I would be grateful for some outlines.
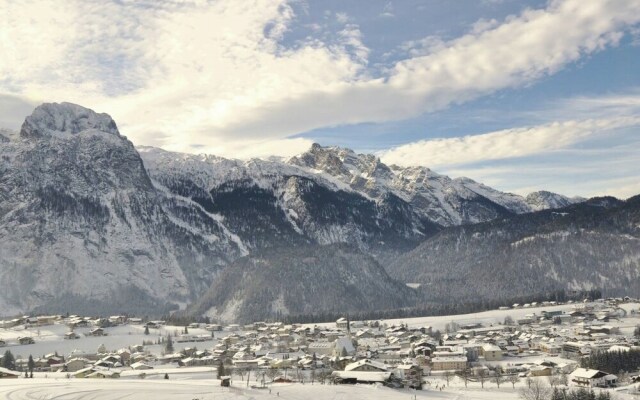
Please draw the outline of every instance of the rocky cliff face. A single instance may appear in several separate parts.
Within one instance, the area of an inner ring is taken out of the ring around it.
[[[123,311],[134,304],[118,304],[124,291],[127,298],[147,305],[186,302],[205,289],[222,266],[239,253],[239,249],[217,221],[199,207],[163,194],[155,189],[133,144],[119,133],[115,123],[107,114],[97,114],[76,104],[43,104],[25,121],[18,137],[0,144],[0,286],[4,289],[0,300],[4,311],[26,309],[45,304],[66,306],[81,299],[109,309],[122,307]]]
[[[447,226],[483,222],[507,215],[524,213],[542,209],[555,208],[581,201],[581,199],[569,199],[563,196],[547,192],[538,192],[526,198],[514,194],[501,192],[467,178],[452,179],[446,176],[438,174],[425,167],[409,167],[387,166],[373,155],[357,154],[351,150],[335,147],[324,147],[314,144],[309,151],[288,160],[289,164],[296,165],[318,173],[326,174],[344,183],[353,189],[374,199],[378,199],[391,194],[406,202],[418,215],[440,225]]]
[[[437,231],[440,227],[416,213],[409,204],[391,193],[386,193],[375,200],[353,189],[329,175],[318,175],[304,168],[279,162],[260,160],[240,161],[228,160],[216,157],[179,154],[152,148],[140,148],[140,153],[151,176],[158,187],[174,195],[188,198],[202,206],[207,211],[221,216],[231,232],[235,234],[247,252],[263,248],[280,247],[284,245],[350,243],[365,251],[370,251],[380,256],[389,252],[396,253],[413,247],[427,236]]]

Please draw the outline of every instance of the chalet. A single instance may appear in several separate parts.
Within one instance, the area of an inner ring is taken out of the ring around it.
[[[34,339],[30,337],[18,337],[18,341],[20,345],[24,345],[33,344],[35,343]]]
[[[222,331],[222,326],[217,324],[209,324],[205,326],[205,328],[207,331],[211,331],[213,332],[218,331]]]
[[[65,363],[66,371],[71,372],[76,372],[86,368],[86,366],[90,364],[90,362],[88,359],[80,358],[73,358],[71,359]]]
[[[349,322],[347,318],[339,318],[336,322],[336,327],[339,329],[346,329],[348,328],[348,324]]]
[[[89,333],[90,336],[104,336],[106,335],[103,328],[94,328],[96,329],[92,329]]]
[[[72,331],[64,334],[64,339],[70,340],[73,339],[78,339],[81,337],[78,334]]]
[[[98,370],[86,376],[86,378],[103,379],[115,379],[120,378],[120,372],[111,370]]]
[[[422,388],[422,379],[423,369],[419,366],[415,365],[404,364],[398,365],[395,372],[402,381],[404,385],[410,388],[418,390]]]
[[[130,367],[134,370],[146,370],[153,369],[153,367],[141,362],[132,363]]]
[[[40,316],[36,317],[36,323],[38,326],[42,326],[53,325],[58,318],[58,316]]]
[[[8,320],[4,320],[0,321],[0,328],[2,328],[6,329],[14,327],[21,324],[21,319],[19,319],[15,318],[17,319]]]
[[[538,365],[530,368],[529,373],[529,375],[533,377],[544,376],[551,376],[553,373],[553,368],[549,366]]]
[[[0,367],[0,379],[14,379],[19,377],[21,373]]]
[[[337,384],[374,384],[378,383],[387,386],[396,386],[394,385],[402,386],[397,384],[398,380],[392,372],[375,372],[353,371],[334,371],[331,375],[332,381]]]
[[[89,375],[95,372],[95,369],[92,367],[87,367],[74,372],[70,375],[76,378],[85,378]]]
[[[570,380],[579,385],[594,387],[615,387],[617,383],[617,376],[598,370],[593,369],[577,368],[570,376]]]
[[[345,366],[345,371],[367,371],[386,372],[388,369],[385,364],[374,361],[367,359],[363,359]]]
[[[127,320],[127,317],[125,316],[121,316],[117,315],[119,316],[110,316],[109,318],[109,322],[112,324],[116,325],[120,325],[124,324]]]
[[[158,320],[156,321],[151,321],[147,322],[146,326],[149,328],[152,328],[157,329],[165,325],[165,321]]]

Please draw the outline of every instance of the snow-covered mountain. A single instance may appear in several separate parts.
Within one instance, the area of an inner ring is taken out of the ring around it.
[[[71,305],[93,304],[96,309],[129,310],[133,307],[159,309],[169,302],[186,302],[207,288],[220,268],[242,253],[239,246],[216,219],[189,200],[166,195],[154,187],[133,144],[119,133],[115,123],[110,117],[72,104],[63,103],[41,105],[25,121],[19,134],[0,144],[0,308],[6,313],[44,305],[59,309]]]
[[[422,167],[402,168],[386,165],[373,155],[362,155],[346,149],[313,145],[310,150],[289,160],[232,160],[214,156],[173,153],[150,147],[135,148],[119,131],[112,117],[69,103],[40,105],[25,121],[20,132],[0,131],[0,307],[6,314],[36,308],[58,312],[158,312],[194,301],[210,288],[221,271],[237,259],[271,249],[288,249],[301,246],[311,249],[343,243],[351,244],[354,259],[360,260],[358,252],[373,254],[383,266],[448,226],[493,220],[541,208],[561,206],[576,201],[546,192],[526,199],[513,194],[503,193],[468,179],[451,179]],[[358,304],[376,304],[364,280],[356,290],[364,296]],[[339,283],[328,278],[317,283],[320,287]],[[390,289],[398,282],[382,279]]]
[[[414,210],[425,218],[444,226],[483,222],[513,213],[518,214],[551,208],[556,208],[584,200],[582,199],[570,199],[564,196],[547,192],[534,192],[526,198],[514,194],[501,192],[467,178],[459,178],[453,179],[436,173],[425,167],[411,167],[403,168],[393,165],[387,166],[376,156],[369,154],[356,154],[353,150],[336,147],[323,147],[315,143],[309,151],[290,159],[288,163],[306,168],[315,173],[329,175],[348,185],[353,189],[375,199],[391,193],[411,205]]]
[[[391,193],[373,199],[353,189],[328,174],[316,174],[304,168],[280,162],[254,159],[246,162],[210,156],[173,153],[158,149],[142,147],[140,153],[149,172],[157,187],[175,195],[188,198],[200,205],[209,212],[219,214],[232,232],[236,234],[246,252],[262,248],[277,247],[285,243],[292,245],[313,243],[322,245],[345,242],[353,244],[361,249],[381,254],[387,251],[405,250],[413,247],[427,236],[438,230],[439,226],[415,213],[410,205]]]

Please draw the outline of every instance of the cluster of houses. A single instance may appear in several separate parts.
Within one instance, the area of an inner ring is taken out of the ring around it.
[[[532,313],[516,320],[509,318],[502,323],[487,325],[477,323],[458,325],[443,335],[427,326],[413,327],[403,324],[389,326],[378,321],[351,321],[345,317],[337,320],[334,326],[290,325],[260,322],[244,325],[190,324],[188,328],[199,331],[211,331],[205,335],[189,335],[186,329],[172,339],[176,342],[200,342],[214,340],[211,346],[189,347],[176,351],[153,352],[145,345],[136,345],[109,352],[103,345],[95,353],[73,352],[65,358],[52,353],[35,360],[36,371],[61,371],[77,378],[118,378],[122,371],[139,371],[142,376],[152,369],[170,365],[181,367],[210,366],[241,374],[246,373],[264,377],[268,373],[272,381],[287,379],[306,380],[318,378],[320,373],[337,384],[379,383],[392,387],[421,388],[425,377],[457,374],[473,380],[496,376],[515,376],[519,378],[562,375],[577,385],[615,387],[618,378],[609,372],[577,368],[576,360],[595,351],[619,351],[638,347],[637,340],[621,334],[610,322],[628,315],[613,302],[575,304],[571,311],[557,311],[551,308],[538,314]],[[147,330],[162,329],[165,321],[149,321],[120,317],[96,319],[72,316],[52,320],[69,325],[72,334],[75,327],[91,328],[89,335],[104,335],[109,326],[127,323],[145,325]],[[26,360],[17,360],[18,369],[27,369]]]

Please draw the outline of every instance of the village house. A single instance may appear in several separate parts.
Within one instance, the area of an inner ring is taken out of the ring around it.
[[[364,359],[349,364],[345,366],[345,371],[371,371],[386,372],[388,369],[385,364],[374,361],[368,359]]]
[[[593,369],[577,368],[570,376],[570,380],[579,385],[591,387],[615,387],[617,384],[617,376],[598,370]]]
[[[0,367],[0,379],[15,379],[19,377],[21,373]]]
[[[18,337],[18,339],[17,339],[19,344],[22,345],[34,344],[35,342],[35,340],[33,338],[29,337]]]
[[[494,344],[490,344],[488,343],[483,345],[480,349],[480,356],[484,357],[485,361],[489,362],[502,360],[503,356],[503,352],[501,348]]]

